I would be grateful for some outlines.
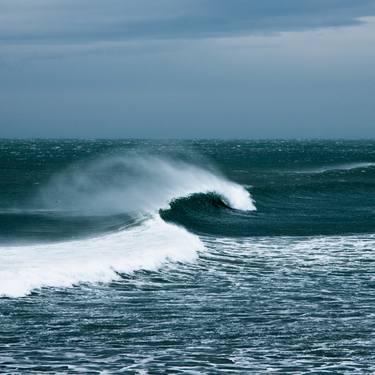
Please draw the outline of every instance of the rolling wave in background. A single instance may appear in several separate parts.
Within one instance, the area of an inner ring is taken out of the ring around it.
[[[375,167],[375,163],[371,162],[355,162],[353,163],[348,163],[335,165],[319,167],[320,168],[314,168],[300,172],[301,173],[323,173],[335,171],[348,171],[358,169],[364,169],[371,168]]]

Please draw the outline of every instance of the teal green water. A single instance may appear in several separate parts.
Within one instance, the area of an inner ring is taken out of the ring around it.
[[[372,374],[375,370],[375,141],[119,141],[37,140],[21,141],[1,140],[0,145],[0,348],[0,373],[95,374],[163,374],[167,373],[206,374],[226,373],[241,374]]]

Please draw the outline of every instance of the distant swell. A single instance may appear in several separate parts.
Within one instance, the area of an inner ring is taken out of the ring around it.
[[[375,167],[375,163],[371,162],[353,162],[355,163],[336,164],[338,165],[325,166],[308,170],[303,171],[302,173],[324,173],[334,171],[348,171],[358,169],[366,169],[371,167]]]

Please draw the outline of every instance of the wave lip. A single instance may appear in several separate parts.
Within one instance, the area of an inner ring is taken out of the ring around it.
[[[204,245],[198,237],[177,226],[166,223],[160,218],[156,217],[148,220],[139,226],[100,237],[82,240],[52,244],[0,248],[0,297],[21,297],[30,294],[33,290],[45,287],[69,287],[81,283],[87,283],[109,282],[120,278],[119,273],[130,273],[139,269],[152,270],[158,269],[165,261],[180,262],[190,262],[196,260],[197,252],[204,249]]]

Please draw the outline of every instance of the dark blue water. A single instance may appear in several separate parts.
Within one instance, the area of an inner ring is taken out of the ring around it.
[[[0,308],[0,373],[99,374],[229,373],[250,374],[278,373],[291,374],[373,374],[375,369],[375,141],[75,141],[18,141],[2,140],[0,144]]]

